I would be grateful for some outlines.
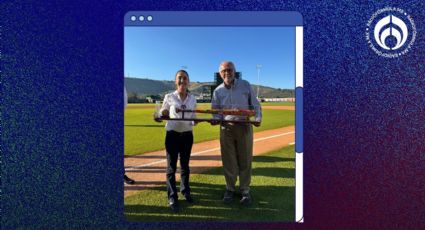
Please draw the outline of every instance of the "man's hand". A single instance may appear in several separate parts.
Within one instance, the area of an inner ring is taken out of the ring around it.
[[[212,125],[216,125],[220,124],[220,121],[216,120],[212,120],[208,122]]]
[[[256,122],[258,121],[252,123],[252,124],[257,127],[260,127],[261,125],[261,121]]]

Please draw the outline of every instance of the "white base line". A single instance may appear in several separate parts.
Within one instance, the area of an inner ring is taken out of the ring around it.
[[[280,134],[267,137],[255,139],[254,142],[260,141],[273,138],[286,135],[293,134],[296,132],[286,132],[288,133],[284,133]]]
[[[127,172],[131,172],[131,170],[135,169],[139,169],[145,167],[154,165],[166,162],[166,160],[158,160],[160,161],[156,161],[149,163],[137,166],[128,167],[125,171]],[[294,132],[286,132],[288,133],[284,133],[271,136],[262,138],[258,138],[253,141],[255,142],[265,140],[282,136],[296,133]],[[212,148],[214,149],[210,149],[193,153],[190,155],[193,156],[200,155],[204,153],[220,150],[220,148]],[[294,142],[292,142],[288,144],[293,146]]]

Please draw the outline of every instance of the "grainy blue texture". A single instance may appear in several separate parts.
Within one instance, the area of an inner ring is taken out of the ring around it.
[[[150,1],[121,1],[93,3],[89,1],[70,1],[66,3],[8,1],[1,3],[2,14],[1,25],[2,146],[2,228],[77,229],[174,228],[268,228],[299,227],[317,229],[417,229],[425,226],[425,151],[424,147],[425,133],[425,29],[425,1],[383,1],[367,4],[355,1],[322,2],[318,3],[285,1],[211,1],[202,0],[180,2]],[[123,161],[123,121],[122,117],[123,61],[123,17],[128,10],[282,10],[300,11],[304,19],[304,204],[305,224],[242,224],[128,223],[123,218],[123,187],[122,183]],[[367,21],[375,11],[386,6],[395,6],[403,9],[414,18],[417,29],[417,40],[409,53],[397,59],[380,58],[367,46],[364,34]]]

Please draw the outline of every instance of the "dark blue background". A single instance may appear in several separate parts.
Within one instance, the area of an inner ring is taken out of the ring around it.
[[[18,227],[68,229],[107,229],[168,227],[171,223],[126,223],[123,216],[123,110],[122,98],[123,80],[123,17],[128,10],[287,10],[300,12],[304,18],[304,224],[289,223],[225,225],[221,223],[174,223],[172,227],[199,228],[247,227],[291,227],[321,229],[406,228],[413,229],[425,226],[425,76],[424,1],[384,1],[366,4],[355,1],[318,3],[279,1],[193,1],[169,2],[153,1],[122,1],[108,2],[74,1],[55,3],[8,1],[1,3],[1,97],[2,103],[1,138],[2,228],[9,229]],[[413,17],[417,28],[417,39],[410,52],[396,59],[383,58],[375,54],[367,45],[365,37],[366,23],[374,12],[386,6],[400,7]]]

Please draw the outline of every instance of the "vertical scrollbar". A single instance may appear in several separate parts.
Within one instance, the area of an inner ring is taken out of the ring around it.
[[[296,87],[295,94],[296,98],[295,103],[295,140],[296,164],[295,168],[296,172],[295,185],[295,221],[299,223],[304,223],[303,208],[303,143],[303,27],[297,25],[296,30],[296,63],[295,61],[296,69]]]

